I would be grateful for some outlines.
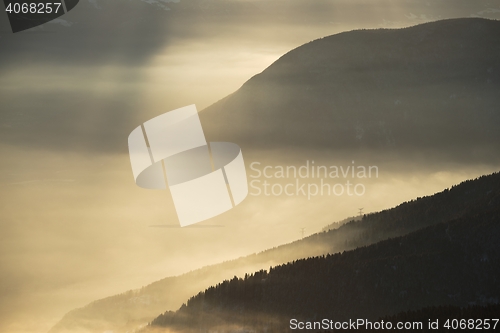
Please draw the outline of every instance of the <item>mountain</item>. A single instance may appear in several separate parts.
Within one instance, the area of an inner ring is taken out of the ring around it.
[[[300,321],[320,321],[325,318],[343,321],[360,318],[373,321],[383,316],[394,315],[403,311],[413,311],[432,306],[458,306],[498,304],[500,299],[500,246],[498,242],[500,235],[500,174],[496,173],[469,183],[470,192],[462,193],[464,198],[477,191],[483,191],[481,182],[490,182],[495,185],[473,206],[468,206],[463,215],[416,231],[407,235],[393,238],[345,252],[298,260],[239,278],[235,277],[211,287],[191,298],[176,312],[169,311],[152,320],[151,327],[165,327],[169,332],[248,331],[265,331],[276,332],[287,331],[291,317]],[[427,199],[440,206],[442,193]]]
[[[359,30],[341,33],[313,41],[288,52],[261,73],[251,78],[237,91],[209,107],[200,113],[207,137],[212,141],[236,141],[245,149],[297,149],[380,153],[389,152],[400,154],[400,158],[409,154],[434,152],[444,159],[466,161],[497,161],[500,140],[500,21],[480,19],[452,19],[428,23],[402,29]]]
[[[335,229],[337,229],[341,226],[349,222],[353,221],[357,221],[362,219],[362,217],[360,216],[353,216],[344,219],[340,221],[334,222],[326,226],[321,230],[323,231],[327,231]]]
[[[463,218],[474,212],[481,212],[489,209],[491,201],[500,196],[500,174],[495,174],[465,182],[432,196],[410,201],[388,210],[363,216],[361,220],[349,222],[336,229],[315,234],[301,240],[272,249],[235,260],[215,265],[174,277],[169,277],[137,290],[95,301],[85,307],[74,310],[65,315],[59,323],[51,329],[51,333],[79,331],[80,332],[93,332],[111,330],[115,332],[126,332],[145,324],[166,310],[176,310],[189,297],[210,286],[236,275],[242,276],[246,273],[295,260],[314,256],[337,253],[376,243],[382,240],[403,235],[429,226],[438,225],[447,221]]]
[[[361,0],[344,1],[330,0],[306,1],[302,0],[244,1],[214,0],[147,1],[133,0],[81,0],[74,9],[57,20],[23,32],[11,34],[6,15],[0,15],[0,71],[6,73],[5,79],[23,81],[14,96],[4,88],[5,109],[0,115],[0,141],[21,146],[35,145],[41,149],[127,153],[126,137],[137,124],[169,110],[179,103],[194,103],[171,97],[163,107],[144,109],[140,97],[149,87],[152,74],[150,66],[162,59],[169,68],[176,57],[182,57],[184,65],[189,66],[185,52],[220,52],[220,59],[248,59],[254,52],[260,56],[302,44],[314,38],[353,28],[387,26],[386,20],[397,21],[394,26],[408,26],[422,21],[404,16],[417,10],[426,17],[424,21],[439,18],[430,15],[438,9],[416,0],[402,2],[396,11],[392,0],[376,1],[372,6]],[[470,162],[489,162],[498,155],[491,153],[498,141],[498,40],[497,21],[470,19],[437,22],[401,30],[356,31],[336,35],[312,42],[287,54],[266,70],[249,81],[234,94],[200,113],[208,141],[230,141],[240,144],[245,152],[252,148],[299,148],[335,152],[348,150],[348,154],[373,148],[378,151],[413,154],[435,150],[443,160],[451,156]],[[489,6],[489,0],[478,0],[463,6],[452,0],[441,0],[440,17],[456,17],[455,9],[463,16],[475,15]],[[71,97],[54,90],[46,103],[47,94],[28,91],[35,81],[45,79],[67,86]],[[119,89],[87,95],[86,87],[98,87],[86,79],[114,85]],[[213,80],[222,80],[228,72],[225,61],[211,59],[222,71]],[[73,119],[103,119],[107,121],[85,127]],[[84,80],[77,73],[82,67],[90,76]],[[224,86],[240,75],[235,72]],[[68,82],[58,77],[59,68]],[[168,80],[174,79],[174,73],[166,73]],[[30,67],[29,75],[18,74]],[[85,104],[71,102],[81,98]]]

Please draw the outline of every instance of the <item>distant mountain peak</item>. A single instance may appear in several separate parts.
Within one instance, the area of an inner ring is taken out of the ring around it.
[[[491,160],[500,147],[500,112],[497,106],[500,100],[500,21],[471,18],[438,21],[401,29],[356,30],[325,37],[303,45],[285,54],[262,72],[248,80],[239,90],[204,110],[201,114],[209,138],[216,140],[231,140],[251,149],[266,149],[290,147],[313,149],[390,152],[397,153],[435,152],[445,155],[448,160],[470,160],[471,154],[476,155],[479,161]]]

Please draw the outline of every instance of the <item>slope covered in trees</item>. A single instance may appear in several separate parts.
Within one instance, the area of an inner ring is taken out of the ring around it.
[[[500,193],[500,175],[499,173],[470,180],[431,196],[404,203],[394,208],[373,214],[365,215],[362,220],[347,223],[337,229],[312,235],[301,240],[256,254],[193,271],[176,277],[170,277],[153,283],[138,290],[128,292],[96,301],[82,308],[71,311],[52,329],[51,333],[77,329],[83,332],[93,332],[97,330],[113,330],[117,332],[124,332],[153,320],[158,314],[168,310],[178,309],[187,298],[208,287],[235,275],[242,276],[246,273],[302,258],[340,252],[375,243],[388,238],[403,235],[425,227],[465,216],[467,214],[484,210],[490,196]]]
[[[472,205],[468,204],[461,216],[451,217],[448,221],[435,224],[407,235],[393,238],[346,252],[298,260],[271,268],[269,272],[262,270],[242,278],[234,277],[208,289],[192,298],[176,312],[167,312],[153,320],[151,326],[183,331],[200,330],[205,331],[230,327],[238,327],[248,329],[267,329],[271,331],[286,331],[291,317],[307,322],[327,318],[342,320],[364,318],[372,320],[404,311],[418,310],[425,307],[450,305],[464,307],[472,304],[483,305],[500,302],[500,243],[500,174],[495,174],[467,182],[449,191],[424,199],[428,204],[424,212],[429,220],[439,211],[430,207],[446,207],[446,199],[453,200],[458,188],[467,189],[459,195],[464,201],[481,191],[484,195]],[[389,217],[395,213],[414,215],[401,207],[412,207],[407,204],[396,209],[378,214],[380,218]],[[483,187],[486,182],[494,187],[488,190]]]

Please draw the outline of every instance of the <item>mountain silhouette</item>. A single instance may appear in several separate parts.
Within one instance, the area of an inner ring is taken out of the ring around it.
[[[245,150],[274,148],[315,149],[358,151],[408,153],[436,151],[440,156],[472,161],[493,161],[497,159],[500,140],[500,113],[497,107],[500,101],[500,22],[481,19],[457,19],[430,23],[398,30],[364,30],[348,32],[316,40],[287,53],[263,72],[253,77],[238,90],[200,113],[206,137],[211,141],[235,141]],[[493,175],[465,183],[430,197],[421,198],[381,212],[364,216],[362,220],[332,225],[335,229],[315,234],[304,239],[256,254],[161,280],[139,289],[95,301],[84,307],[69,312],[49,332],[79,331],[86,332],[105,331],[126,332],[145,324],[167,310],[176,310],[191,296],[225,279],[303,258],[342,252],[408,234],[423,228],[462,218],[474,211],[481,212],[485,209],[488,196],[499,192],[499,176]]]
[[[500,174],[494,174],[471,181],[467,181],[437,194],[404,203],[394,208],[366,215],[360,220],[350,222],[335,229],[312,235],[301,240],[242,258],[207,267],[174,277],[168,277],[137,290],[95,301],[82,308],[73,310],[64,316],[61,321],[51,329],[50,333],[63,332],[73,330],[85,332],[112,330],[116,332],[125,332],[151,321],[159,314],[165,311],[178,309],[189,297],[210,286],[235,275],[242,276],[246,273],[303,258],[341,252],[376,243],[382,240],[407,234],[429,226],[441,224],[447,221],[463,218],[473,212],[481,212],[489,208],[491,200],[500,196]]]
[[[478,305],[498,304],[500,296],[500,246],[497,241],[500,236],[500,174],[496,173],[469,183],[470,189],[469,195],[480,188],[480,182],[490,182],[494,185],[476,205],[469,206],[462,216],[424,228],[404,236],[396,237],[350,251],[298,260],[239,278],[235,277],[211,287],[191,298],[176,312],[169,311],[152,320],[151,327],[167,327],[169,331],[204,332],[216,330],[233,329],[279,332],[287,330],[291,317],[300,321],[321,321],[324,317],[341,321],[360,318],[373,321],[383,316],[395,315],[403,311],[415,311],[426,307],[447,306],[463,307]],[[441,193],[428,199],[439,205]]]
[[[346,32],[313,41],[288,52],[261,73],[248,80],[239,90],[207,108],[200,114],[207,137],[214,141],[223,140],[239,143],[243,149],[268,149],[289,147],[293,148],[381,152],[412,153],[433,151],[449,159],[486,161],[497,159],[500,142],[500,112],[497,107],[500,102],[500,21],[480,19],[452,19],[423,24],[402,29],[361,30]]]

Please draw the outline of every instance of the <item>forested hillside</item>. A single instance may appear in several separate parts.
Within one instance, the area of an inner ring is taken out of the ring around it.
[[[327,231],[337,229],[343,225],[348,223],[352,221],[356,221],[361,220],[362,216],[353,216],[344,219],[340,221],[334,222],[326,226],[321,230],[323,231]]]
[[[82,308],[71,311],[50,331],[54,333],[77,328],[83,331],[91,331],[112,329],[118,332],[124,332],[154,319],[158,314],[168,310],[176,310],[191,296],[204,289],[234,275],[243,276],[247,273],[302,258],[340,252],[375,243],[388,238],[404,235],[422,228],[470,215],[474,212],[481,212],[490,206],[488,201],[500,194],[500,173],[494,174],[470,180],[431,196],[404,203],[394,208],[377,213],[366,215],[361,220],[348,223],[336,229],[316,234],[295,242],[235,260],[207,267],[182,275],[161,280],[137,290],[96,301]]]
[[[238,327],[246,329],[268,329],[272,332],[286,331],[290,318],[307,321],[329,318],[340,320],[363,318],[374,320],[383,316],[393,315],[403,311],[416,310],[426,307],[450,305],[464,307],[472,304],[483,305],[500,302],[500,243],[500,194],[499,173],[490,176],[467,182],[456,188],[466,189],[460,197],[465,198],[477,195],[478,191],[483,192],[482,198],[471,204],[466,204],[461,214],[405,236],[396,237],[351,251],[304,259],[273,267],[268,271],[262,270],[242,278],[235,277],[210,288],[192,298],[176,312],[167,312],[155,319],[150,325],[182,331],[200,330],[205,331],[227,327]],[[440,216],[438,207],[446,206],[446,200],[453,200],[459,191],[452,190],[424,199],[427,204],[422,215],[414,218]],[[413,212],[406,210],[412,204],[405,204],[394,210],[377,214],[379,218],[390,221],[394,213],[407,214],[408,221],[412,221]],[[487,191],[482,185],[488,182],[495,187]],[[369,230],[368,234],[376,234],[375,230]],[[389,222],[388,226],[397,227]]]

